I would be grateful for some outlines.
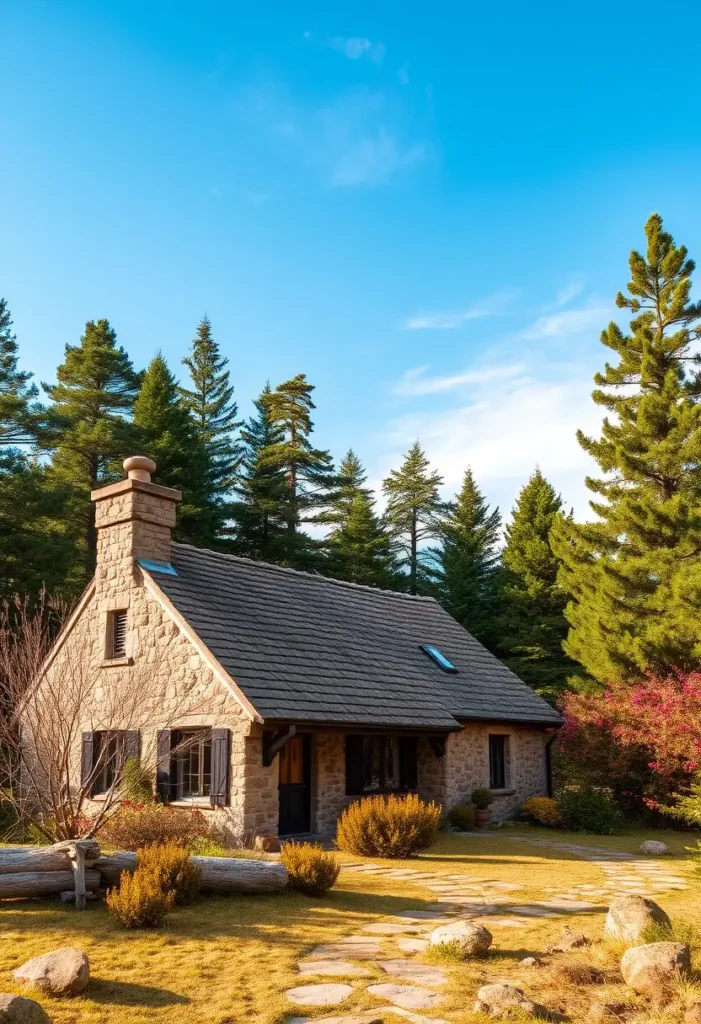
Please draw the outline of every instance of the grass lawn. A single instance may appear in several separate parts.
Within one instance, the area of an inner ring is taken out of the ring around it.
[[[175,910],[161,930],[128,932],[117,928],[103,904],[91,904],[84,914],[50,901],[15,901],[0,905],[0,991],[21,991],[12,978],[12,970],[29,958],[61,945],[76,945],[90,956],[92,980],[86,994],[73,1000],[40,999],[55,1024],[187,1024],[237,1024],[250,1021],[277,1024],[288,1015],[326,1016],[381,1005],[363,990],[342,1008],[304,1011],[285,1002],[283,990],[300,983],[295,964],[317,944],[348,936],[370,923],[406,909],[426,909],[438,897],[416,881],[375,877],[350,870],[342,873],[337,887],[325,898],[316,900],[292,892],[270,897],[208,897],[193,907]],[[390,863],[430,872],[443,872],[475,878],[523,883],[524,888],[509,898],[519,904],[546,897],[551,886],[566,888],[582,883],[601,884],[602,874],[596,866],[567,852],[530,846],[518,839],[538,837],[635,852],[643,838],[662,838],[674,852],[667,860],[674,872],[688,876],[692,888],[658,898],[672,918],[683,919],[701,930],[699,889],[684,848],[694,840],[689,833],[631,832],[615,837],[594,837],[542,830],[512,828],[496,831],[489,839],[443,833],[434,847],[417,860]],[[486,958],[450,968],[451,979],[443,1006],[426,1014],[459,1022],[480,1020],[470,1012],[478,986],[488,980],[520,980],[531,996],[555,1009],[562,1007],[569,1020],[578,1020],[592,997],[592,986],[580,986],[564,1003],[562,979],[553,967],[530,973],[517,963],[524,956],[540,952],[560,935],[565,922],[598,939],[603,923],[601,912],[533,920],[523,928],[494,927],[494,948]],[[602,946],[591,951],[606,971],[615,963],[613,951]],[[367,965],[383,981],[389,980],[371,960]],[[302,983],[324,980],[306,977]]]

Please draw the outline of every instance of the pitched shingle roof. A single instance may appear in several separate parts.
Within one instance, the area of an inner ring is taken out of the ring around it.
[[[443,731],[456,728],[458,719],[496,720],[558,725],[558,714],[465,631],[433,599],[403,595],[342,582],[176,543],[172,560],[178,575],[149,574],[225,669],[264,719],[355,726],[389,726]],[[421,644],[435,644],[458,670],[455,674],[445,673],[420,648]]]

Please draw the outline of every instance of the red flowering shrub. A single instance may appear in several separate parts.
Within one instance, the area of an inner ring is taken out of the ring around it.
[[[674,794],[688,790],[692,778],[701,765],[701,672],[671,674],[664,678],[650,676],[634,684],[617,684],[595,694],[568,694],[561,703],[565,724],[560,733],[560,771],[563,781],[609,788],[620,807],[628,813],[640,813],[645,807],[655,810],[669,804]]]

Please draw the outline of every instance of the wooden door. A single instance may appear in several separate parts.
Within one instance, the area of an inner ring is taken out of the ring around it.
[[[311,735],[296,735],[285,744],[279,755],[279,835],[292,835],[310,832],[311,802]]]

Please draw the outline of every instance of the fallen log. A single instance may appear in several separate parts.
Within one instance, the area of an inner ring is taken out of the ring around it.
[[[16,847],[0,848],[0,875],[11,873],[46,872],[67,870],[71,868],[71,847],[78,846],[85,850],[85,865],[90,867],[99,856],[99,847],[96,841],[79,840],[60,843],[54,846],[38,847]]]
[[[30,897],[59,895],[63,890],[75,890],[75,878],[73,870],[69,867],[65,870],[17,872],[0,874],[0,899],[10,899]],[[86,886],[93,890],[100,887],[100,875],[96,870],[88,869],[85,873]]]
[[[201,870],[201,888],[203,892],[238,892],[256,894],[279,892],[286,888],[288,877],[287,869],[281,863],[253,859],[206,857],[192,856],[191,861]],[[128,851],[120,851],[114,854],[101,856],[95,863],[95,870],[99,871],[104,880],[103,885],[116,885],[123,870],[132,871],[136,868],[136,853]]]

